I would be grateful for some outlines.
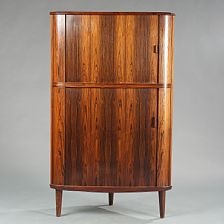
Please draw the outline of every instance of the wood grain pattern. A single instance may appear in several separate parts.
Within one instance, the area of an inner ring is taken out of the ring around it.
[[[155,52],[155,47],[156,49],[159,45],[158,28],[159,20],[159,16],[151,16],[149,22],[148,32],[149,38],[148,47],[146,50],[148,51],[149,59],[149,65],[146,60],[146,65],[150,66],[149,67],[150,79],[151,83],[158,83],[159,85],[158,78],[158,55],[157,57],[158,52]],[[153,29],[153,33],[152,31]],[[147,80],[146,81],[147,83]]]
[[[115,78],[114,82],[118,82],[124,78],[126,74],[126,64],[125,60],[126,56],[126,52],[127,48],[125,47],[126,45],[126,16],[120,15],[116,16],[111,18],[114,18],[114,31],[113,33],[114,43],[112,43],[114,48],[113,57],[114,63],[113,68],[114,66],[114,78]]]
[[[66,15],[66,81],[71,82],[95,82],[99,83],[104,82],[116,83],[125,82],[130,82],[132,81],[142,83],[146,82],[151,83],[157,83],[157,61],[158,55],[154,51],[154,47],[158,45],[158,16],[140,15],[136,16],[110,15]]]
[[[94,105],[89,104],[84,106],[81,111],[75,110],[84,116],[83,120],[86,126],[84,132],[80,134],[83,138],[83,147],[92,143],[91,137],[89,138],[87,131],[90,120],[87,109],[93,111],[95,106],[99,114],[109,114],[114,113],[113,122],[118,123],[124,128],[136,131],[139,125],[144,130],[145,121],[141,123],[137,114],[143,113],[143,117],[148,116],[143,109],[141,113],[142,104],[138,103],[139,99],[139,93],[145,95],[137,90],[140,88],[145,88],[146,93],[148,88],[158,88],[171,87],[172,67],[172,50],[173,38],[171,32],[173,29],[171,25],[173,20],[170,16],[140,15],[120,15],[79,15],[75,16],[71,15],[66,15],[66,28],[67,34],[65,39],[65,16],[52,16],[51,20],[52,34],[51,38],[52,46],[52,81],[55,87],[62,87],[61,89],[55,90],[52,98],[54,103],[53,107],[53,116],[57,117],[57,113],[61,113],[65,116],[63,109],[63,99],[69,101],[65,95],[63,88],[101,88],[105,89],[105,94],[95,90],[90,94],[88,90],[83,90],[80,97],[78,91],[74,94],[76,98],[80,98],[78,103],[87,102],[92,96],[96,96],[96,100],[99,100],[105,104],[98,106],[98,102]],[[92,135],[98,139],[105,138],[103,144],[108,145],[108,154],[114,156],[116,163],[116,155],[119,159],[124,160],[124,165],[119,163],[114,171],[117,175],[115,183],[122,183],[121,178],[124,174],[128,176],[129,183],[124,182],[124,184],[134,185],[140,183],[144,178],[143,172],[139,174],[138,179],[133,180],[133,176],[138,176],[134,172],[133,166],[142,167],[140,159],[148,152],[144,152],[145,146],[145,142],[140,139],[144,137],[145,132],[141,133],[129,131],[124,135],[122,133],[109,136],[96,130]],[[162,180],[166,174],[161,174],[159,167],[162,167],[163,172],[169,172],[169,178],[171,169],[167,154],[170,160],[171,154],[170,141],[163,140],[163,133],[167,130],[171,131],[171,121],[163,121],[168,117],[172,109],[171,94],[168,89],[160,89],[158,92],[158,136],[157,155],[157,185],[164,184],[170,184],[170,180]],[[79,159],[79,164],[74,168],[70,166],[70,170],[79,169],[89,175],[86,179],[96,177],[90,181],[95,184],[102,174],[100,172],[99,165],[95,164],[94,170],[99,170],[94,174],[92,170],[87,168],[88,160],[95,156],[96,161],[100,155],[103,162],[105,154],[101,155],[98,151],[99,147],[99,139],[93,147],[98,153],[91,151],[91,157],[90,156],[73,151],[75,157],[84,156]],[[64,158],[63,143],[64,139],[55,140],[54,134],[51,141],[57,146],[58,143],[62,157],[61,162],[61,167],[52,166],[56,170],[61,169],[60,173],[60,177],[54,177],[63,181],[63,162]],[[127,157],[118,150],[118,154],[111,151],[112,145],[108,139],[118,137],[118,141],[113,142],[115,148],[119,149],[120,145],[126,145],[130,144],[130,152]],[[75,74],[78,82],[65,82],[65,74]],[[110,104],[106,105],[105,98],[109,98],[109,101],[119,105],[118,110],[109,110]],[[61,126],[57,124],[52,128],[65,136],[65,130],[62,129],[63,124],[61,121]],[[57,156],[57,149],[56,152],[52,153],[52,164],[56,163],[56,160],[61,156]],[[158,38],[160,42],[159,47],[159,56],[153,51],[153,47],[158,44]],[[131,113],[124,117],[121,114],[125,113],[124,108],[130,107]],[[65,64],[65,45],[73,50],[66,54],[66,67]],[[111,125],[107,120],[98,125],[109,127],[110,130]],[[153,97],[150,99],[156,106],[157,94],[153,93]],[[70,164],[75,164],[70,154],[65,153],[68,158],[66,161],[70,159]],[[152,152],[149,163],[156,160],[155,156]],[[57,102],[62,103],[60,109],[54,108]],[[129,116],[133,120],[134,124],[124,119]],[[134,150],[136,149],[139,139],[141,143],[139,151]],[[107,163],[105,167],[107,173],[111,168]],[[149,113],[157,113],[157,106]],[[107,66],[101,66],[102,59],[106,62]],[[119,88],[113,94],[109,89]],[[107,76],[112,69],[114,76]],[[107,43],[110,46],[108,51],[105,47]],[[52,167],[52,176],[57,176],[54,172]],[[125,141],[131,136],[132,141]],[[82,179],[84,186],[87,180]],[[149,182],[153,183],[153,178],[154,174]],[[127,89],[126,94],[121,89]],[[149,58],[149,64],[147,64],[147,58]],[[157,66],[159,69],[157,78]],[[120,120],[124,120],[125,126]],[[156,36],[159,31],[159,38]],[[71,58],[76,59],[75,63]],[[140,33],[140,38],[136,35]],[[157,79],[159,83],[154,83]],[[152,135],[156,137],[156,132]],[[145,103],[147,106],[148,98]],[[66,115],[67,120],[70,117]],[[170,132],[166,138],[169,138]],[[150,167],[156,167],[151,164]],[[149,93],[147,97],[151,97]],[[131,96],[130,99],[126,95]],[[154,107],[150,106],[150,110]],[[96,173],[100,173],[98,177]],[[143,29],[147,27],[150,29]],[[135,59],[140,58],[139,61]],[[83,166],[82,161],[85,162]],[[140,57],[142,55],[146,57]]]
[[[171,83],[172,73],[171,69],[172,67],[172,57],[173,53],[172,48],[172,17],[168,16],[159,16],[159,62],[158,81],[159,83],[163,83],[166,84]]]
[[[65,112],[64,108],[65,98],[65,89],[58,88],[51,86],[51,183],[58,184],[64,184],[64,156],[65,134],[65,126],[64,128],[65,120]],[[61,15],[55,15],[51,17],[51,83],[56,82],[65,82],[65,16]]]
[[[51,78],[52,82],[64,82],[65,80],[65,15],[54,15],[56,16],[51,16]]]
[[[157,148],[157,186],[167,186],[171,184],[171,131],[172,133],[171,124],[171,114],[172,110],[171,105],[172,94],[172,90],[168,88],[164,88],[162,89],[158,89],[158,134],[157,143],[158,141]],[[161,15],[163,16],[159,16],[159,38],[160,42],[159,47],[159,53],[158,76],[158,82],[166,84],[172,82],[173,70],[172,68],[173,64],[173,39],[172,34],[173,36],[172,29],[173,31],[172,22],[173,17]]]
[[[64,156],[65,138],[65,90],[66,89],[62,88],[53,87],[52,90],[52,113],[51,117],[52,127],[51,134],[52,132],[51,157],[51,183],[58,184],[64,184],[64,160],[65,154]]]
[[[65,168],[66,172],[65,177],[65,184],[70,185],[78,185],[89,186],[93,185],[106,186],[154,186],[156,179],[156,128],[151,124],[157,115],[157,106],[155,102],[157,101],[157,93],[156,89],[118,89],[76,88],[74,89],[66,88],[66,137]]]
[[[126,35],[126,39],[127,39],[129,44],[126,44],[127,47],[125,49],[125,57],[126,71],[126,75],[125,77],[126,83],[130,83],[133,82],[134,76],[135,76],[134,71],[135,56],[134,58],[135,50],[135,45],[134,47],[135,38],[135,18],[136,17],[127,15],[126,18],[126,29],[125,27]]]
[[[171,92],[169,88],[165,88],[167,89],[159,89],[158,92],[158,135],[157,139],[158,143],[157,148],[157,186],[168,186],[170,177],[169,178],[170,172],[169,170],[170,166],[170,136],[171,132],[170,115],[171,110],[170,105]]]
[[[91,41],[90,46],[91,44],[90,53],[90,59],[91,57],[90,63],[90,67],[91,71],[90,76],[90,80],[95,83],[97,83],[99,80],[99,66],[101,58],[100,45],[100,15],[93,15],[95,16],[90,16],[91,35],[90,40]]]
[[[109,204],[112,205],[114,192],[130,192],[159,191],[160,213],[162,219],[165,214],[165,191],[171,189],[172,130],[173,96],[173,65],[174,33],[174,14],[165,12],[51,12],[51,182],[50,186],[56,190],[56,215],[61,216],[62,190],[108,192]]]
[[[156,83],[157,81],[157,54],[153,52],[154,46],[158,45],[158,17],[156,16],[146,16],[138,15],[140,16],[135,16],[135,33],[134,37],[135,39],[134,43],[135,49],[134,47],[135,52],[134,57],[134,80],[132,81],[141,82],[147,82]]]

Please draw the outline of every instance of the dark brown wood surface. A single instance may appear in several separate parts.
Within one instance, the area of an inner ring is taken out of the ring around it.
[[[65,162],[65,184],[70,185],[129,186],[154,186],[156,183],[156,138],[157,130],[156,126],[157,114],[157,89],[125,89],[74,88],[66,88],[66,139]]]
[[[173,82],[173,16],[167,14],[145,13],[80,13],[51,13],[51,52],[52,58],[51,99],[51,184],[63,186],[90,186],[131,187],[135,186],[166,187],[171,185],[172,106]]]
[[[52,120],[52,141],[51,148],[52,146],[51,155],[51,182],[55,184],[64,184],[64,165],[65,149],[64,151],[65,145],[65,93],[65,89],[61,88],[54,87],[53,89],[52,87],[52,108],[53,112],[51,120]]]
[[[64,82],[65,80],[65,31],[66,33],[65,26],[65,16],[63,15],[59,15],[57,16],[51,16],[51,81],[54,82]]]
[[[158,141],[157,150],[157,186],[166,186],[171,185],[171,149],[172,127],[172,101],[172,84],[170,88],[162,88],[158,89],[158,126],[157,143]],[[159,16],[159,41],[160,39],[159,50],[158,77],[158,81],[167,85],[167,83],[172,83],[173,79],[173,21],[173,17],[167,16]]]
[[[173,59],[174,37],[174,14],[166,12],[51,12],[51,165],[51,182],[50,186],[56,190],[56,215],[61,216],[62,190],[68,190],[102,192],[108,192],[109,205],[113,204],[114,192],[128,192],[159,191],[160,217],[163,218],[165,214],[165,192],[171,188],[172,123],[173,103]]]
[[[159,89],[158,92],[158,123],[158,134],[157,142],[158,140],[157,151],[157,186],[167,186],[169,182],[169,177],[170,171],[169,173],[170,153],[169,154],[170,146],[170,90],[171,89],[168,88],[164,89]]]
[[[66,15],[66,81],[71,82],[95,82],[99,83],[104,82],[117,83],[124,82],[128,83],[133,82],[146,83],[157,83],[157,63],[158,55],[155,51],[155,48],[158,44],[158,16],[140,15],[133,16],[115,15]]]
[[[64,184],[64,169],[65,135],[65,89],[61,88],[53,87],[52,82],[65,82],[65,16],[61,15],[56,16],[51,16],[51,86],[51,146],[51,183],[58,184]]]

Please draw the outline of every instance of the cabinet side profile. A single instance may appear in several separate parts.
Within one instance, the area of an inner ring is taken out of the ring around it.
[[[171,189],[172,133],[173,89],[173,59],[174,37],[174,14],[166,12],[50,12],[51,34],[51,142],[50,187],[56,190],[56,216],[61,216],[62,195],[63,190],[74,191],[102,192],[108,194],[109,205],[113,205],[114,199],[114,193],[158,191],[160,217],[165,218],[165,199],[166,191]]]
[[[65,89],[60,87],[53,87],[55,82],[65,82],[65,15],[50,15],[51,35],[51,97],[51,156],[50,154],[51,162],[51,169],[50,173],[51,177],[50,183],[57,185],[64,185],[64,176],[65,138]],[[62,190],[56,190],[56,215],[59,216],[61,215]]]

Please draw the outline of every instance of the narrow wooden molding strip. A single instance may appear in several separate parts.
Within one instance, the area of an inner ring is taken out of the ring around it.
[[[78,191],[97,192],[141,192],[160,191],[169,190],[173,187],[171,186],[161,186],[163,187],[157,186],[136,186],[132,187],[122,186],[84,186],[60,185],[50,184],[50,187],[57,190]]]
[[[54,82],[53,85],[53,87],[72,88],[171,88],[171,84],[165,84],[157,83],[159,84],[141,83],[88,83],[64,82]]]
[[[146,11],[138,12],[128,11],[124,12],[117,12],[105,11],[107,12],[99,11],[98,12],[94,11],[87,12],[81,11],[53,11],[48,13],[51,15],[166,15],[175,16],[175,13],[169,12],[144,12]]]

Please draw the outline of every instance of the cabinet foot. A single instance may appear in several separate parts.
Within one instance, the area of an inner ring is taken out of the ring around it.
[[[114,195],[114,193],[108,193],[109,204],[110,206],[113,205]]]
[[[56,216],[59,217],[61,216],[61,212],[62,202],[62,190],[56,190]]]
[[[158,192],[159,198],[159,202],[160,214],[160,218],[164,218],[165,216],[165,203],[166,191],[160,191]]]

